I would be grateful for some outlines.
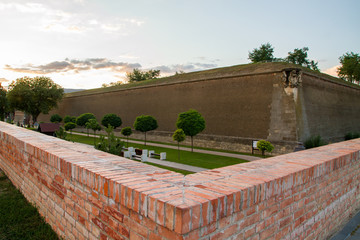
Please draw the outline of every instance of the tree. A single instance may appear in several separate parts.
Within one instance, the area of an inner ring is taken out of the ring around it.
[[[190,136],[191,138],[191,148],[193,153],[193,137],[204,130],[205,128],[205,121],[201,114],[195,110],[191,109],[186,112],[180,113],[177,120],[176,125],[177,129],[183,129],[184,132],[186,136]]]
[[[341,65],[338,70],[338,76],[343,80],[351,82],[351,83],[356,82],[360,85],[360,55],[352,52],[351,53],[347,53],[342,56],[339,58]]]
[[[147,115],[142,115],[137,117],[134,123],[134,128],[135,130],[143,132],[145,135],[144,145],[146,146],[146,132],[154,130],[159,127],[158,126],[156,119],[154,117]]]
[[[262,155],[265,156],[265,151],[271,152],[274,148],[274,147],[269,141],[263,140],[259,140],[257,143],[257,148],[262,151]]]
[[[127,79],[128,77],[129,82],[137,82],[146,80],[151,79],[157,78],[160,74],[160,70],[152,70],[152,69],[148,71],[142,71],[136,68],[132,70],[134,71],[126,74]]]
[[[76,118],[77,117],[73,116],[66,115],[64,118],[64,123],[66,123],[71,122],[76,123]]]
[[[8,98],[11,105],[14,109],[17,109],[31,115],[34,123],[37,121],[37,118],[41,113],[46,114],[52,109],[56,107],[58,102],[62,99],[64,93],[64,89],[57,84],[56,84],[48,77],[40,76],[32,78],[28,77],[19,78],[15,81],[12,82],[9,86]]]
[[[178,160],[180,160],[180,142],[184,141],[186,137],[186,136],[183,130],[181,129],[177,129],[174,133],[172,137],[174,141],[177,141],[178,145]]]
[[[60,123],[62,121],[62,117],[58,114],[55,114],[50,117],[50,122],[55,123]]]
[[[274,50],[270,43],[265,43],[267,44],[262,44],[259,49],[254,48],[252,52],[249,52],[248,58],[254,63],[263,62],[273,62],[275,59],[273,55]]]
[[[5,114],[6,115],[9,109],[9,105],[7,97],[6,98],[7,93],[5,89],[3,89],[0,85],[0,119],[2,122],[5,118]]]
[[[76,118],[76,124],[79,126],[86,127],[86,123],[91,119],[96,119],[94,114],[90,113],[84,113],[80,115],[80,116]],[[89,137],[88,127],[87,129],[87,134]]]
[[[69,131],[70,129],[70,136],[72,136],[72,129],[76,128],[76,124],[72,122],[69,122],[65,124],[64,127],[66,131]]]
[[[112,114],[108,114],[104,115],[101,121],[101,124],[104,126],[108,126],[109,124],[115,129],[120,126],[121,126],[122,122],[121,118],[115,114],[111,113]]]
[[[296,64],[305,67],[309,68],[316,71],[319,71],[319,69],[317,66],[318,63],[308,59],[308,56],[307,51],[310,49],[307,47],[305,47],[301,49],[294,49],[294,52],[288,52],[288,57],[284,60],[290,63]]]
[[[89,120],[90,119],[95,119],[95,115],[91,113],[84,113],[82,114],[78,117],[76,119],[76,123],[79,127],[80,126],[84,127]]]
[[[60,125],[59,130],[55,131],[55,136],[61,139],[67,140],[66,139],[67,134],[66,132],[62,126],[61,127]]]
[[[131,127],[125,127],[121,130],[121,134],[125,136],[126,136],[127,140],[127,148],[128,146],[128,137],[132,134],[132,130]]]
[[[87,123],[86,124],[86,128],[88,129],[92,129],[94,132],[94,145],[96,145],[96,133],[97,129],[99,131],[101,130],[101,126],[100,125],[97,121],[96,119],[89,119]]]

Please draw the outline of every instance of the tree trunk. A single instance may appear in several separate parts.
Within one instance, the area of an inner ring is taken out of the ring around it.
[[[193,136],[191,136],[191,152],[193,152]]]
[[[144,145],[146,146],[146,131],[145,134],[145,141]]]
[[[178,144],[178,161],[180,161],[180,152],[179,141]]]
[[[127,149],[128,147],[128,141],[129,143],[128,139],[128,135],[127,138]]]
[[[96,131],[94,129],[94,146],[96,146]]]

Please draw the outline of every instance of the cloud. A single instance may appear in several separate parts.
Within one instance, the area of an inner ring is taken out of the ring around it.
[[[330,68],[324,70],[323,72],[327,74],[331,75],[335,77],[338,77],[337,71],[338,69],[341,65],[338,65],[334,66]]]
[[[189,63],[187,64],[177,64],[168,66],[164,65],[158,66],[153,68],[153,69],[157,69],[161,71],[161,73],[165,74],[166,75],[173,74],[176,72],[181,72],[179,71],[187,72],[198,71],[213,68],[217,67],[217,64],[215,64],[209,63],[211,64],[205,63]]]
[[[123,73],[131,71],[135,68],[139,68],[142,66],[138,63],[114,62],[105,58],[91,58],[83,60],[73,59],[68,59],[68,58],[63,61],[56,61],[41,65],[28,64],[23,66],[18,67],[14,67],[10,65],[5,65],[4,69],[15,72],[35,74],[65,73],[68,72],[78,73],[81,71],[93,70],[108,69],[114,72],[118,72]]]
[[[128,35],[135,27],[139,27],[144,24],[144,21],[136,18],[128,18],[108,17],[104,16],[100,17],[97,13],[82,13],[71,11],[65,11],[58,8],[49,6],[49,3],[17,3],[11,2],[9,3],[0,3],[0,11],[9,11],[21,13],[21,18],[28,18],[33,28],[42,31],[49,32],[72,33],[82,33],[90,31],[107,33],[124,35]],[[73,3],[84,4],[84,0],[74,0]],[[35,17],[36,21],[32,21],[32,17]]]

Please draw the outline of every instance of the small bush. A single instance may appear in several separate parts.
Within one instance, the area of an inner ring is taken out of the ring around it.
[[[62,117],[58,114],[55,114],[51,116],[50,121],[50,122],[55,123],[60,123],[62,121]]]
[[[101,121],[101,123],[102,125],[107,127],[110,124],[114,129],[120,126],[121,126],[122,122],[121,118],[115,114],[107,114],[105,115],[104,115]]]
[[[62,139],[66,140],[66,136],[67,134],[63,127],[60,126],[59,128],[60,129],[55,132],[55,136],[61,139]]]
[[[77,117],[73,116],[66,115],[64,118],[64,123],[66,123],[71,122],[76,123],[76,118]]]
[[[113,133],[110,133],[110,135],[106,142],[106,140],[104,136],[100,136],[100,139],[98,144],[96,144],[95,148],[102,151],[117,155],[120,155],[122,151],[124,144],[118,137],[117,139]]]
[[[349,140],[359,138],[360,136],[360,134],[356,132],[354,133],[349,132],[349,134],[348,132],[345,136],[345,140]]]
[[[271,152],[274,148],[274,147],[269,141],[263,140],[259,140],[257,143],[257,147],[261,152],[262,150],[262,154],[263,156],[265,155],[265,151]]]
[[[321,136],[317,135],[319,136],[313,136],[307,139],[304,143],[304,147],[307,149],[313,148],[321,146],[326,145],[326,142],[323,140],[322,140]]]

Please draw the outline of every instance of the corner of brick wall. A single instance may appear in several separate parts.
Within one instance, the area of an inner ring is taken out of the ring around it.
[[[0,122],[0,166],[16,186],[22,191],[26,198],[37,206],[40,212],[59,235],[69,239],[215,239],[265,239],[269,238],[282,239],[327,239],[359,206],[359,161],[360,139],[330,145],[319,148],[202,172],[185,176],[169,171],[98,151],[86,145],[68,142]]]

